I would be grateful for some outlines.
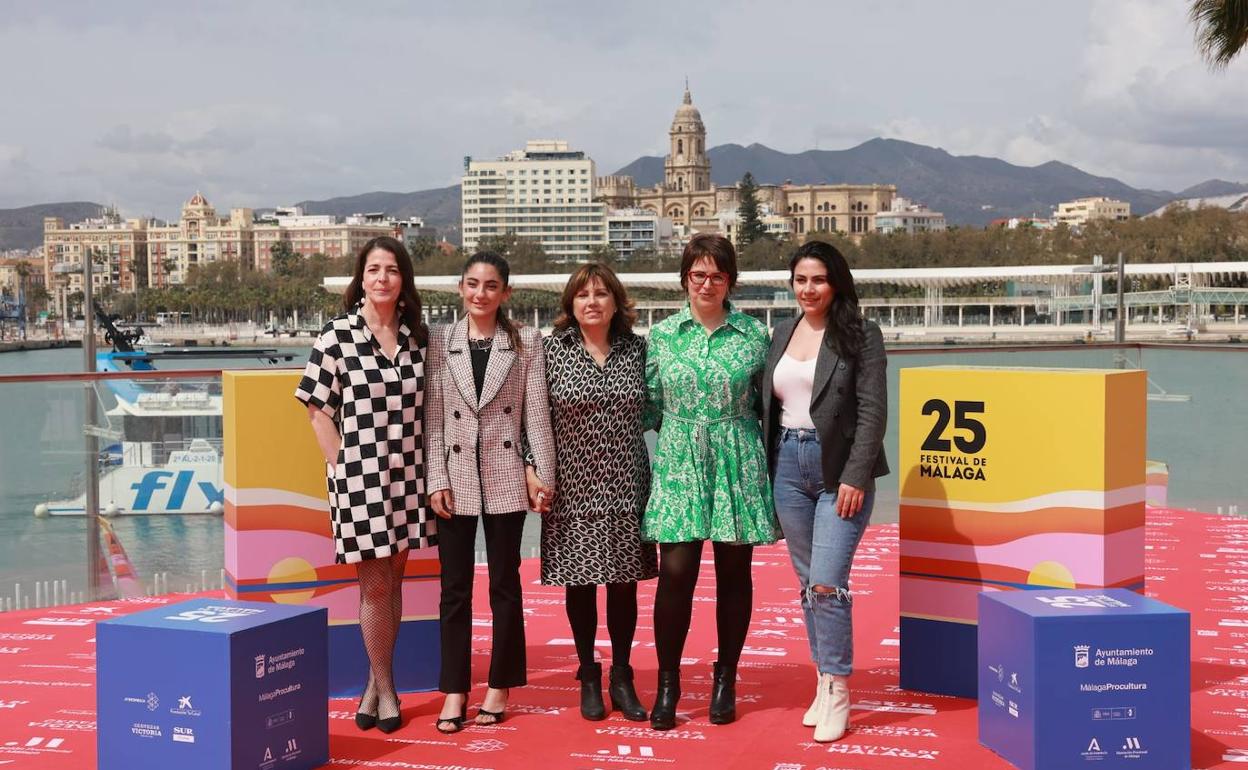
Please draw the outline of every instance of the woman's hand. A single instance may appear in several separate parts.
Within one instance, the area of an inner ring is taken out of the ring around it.
[[[843,519],[851,518],[859,513],[863,505],[865,494],[863,490],[845,483],[840,483],[836,500],[836,512]]]
[[[530,509],[539,513],[545,513],[550,511],[553,503],[554,495],[554,490],[543,483],[532,466],[526,466],[526,485]]]
[[[454,513],[454,505],[453,494],[450,489],[435,491],[430,497],[430,505],[436,515],[442,518],[447,519],[451,518]]]

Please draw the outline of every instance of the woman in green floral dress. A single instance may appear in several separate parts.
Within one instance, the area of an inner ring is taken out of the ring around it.
[[[759,421],[759,380],[769,345],[768,331],[760,321],[734,309],[726,299],[737,278],[736,254],[730,241],[715,234],[694,235],[683,253],[680,276],[690,301],[685,309],[654,326],[650,333],[646,371],[649,396],[661,422],[655,453],[651,494],[642,524],[642,537],[660,543],[660,577],[656,595],[654,626],[659,665],[659,687],[651,717],[653,729],[672,729],[680,692],[679,665],[690,624],[693,598],[705,539],[712,541],[717,584],[716,615],[720,658],[714,665],[709,719],[716,725],[735,720],[735,676],[752,612],[752,547],[779,539]]]

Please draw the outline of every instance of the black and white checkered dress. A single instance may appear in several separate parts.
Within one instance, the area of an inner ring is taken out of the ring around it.
[[[316,342],[295,395],[300,401],[320,408],[334,419],[342,438],[336,464],[326,466],[328,492],[337,563],[355,563],[366,559],[383,558],[411,547],[417,548],[435,544],[435,527],[426,508],[422,431],[425,351],[402,323],[398,333],[398,353],[392,362],[382,352],[358,308],[329,321]]]

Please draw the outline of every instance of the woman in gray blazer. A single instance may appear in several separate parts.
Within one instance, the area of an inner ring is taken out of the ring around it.
[[[852,670],[852,609],[849,579],[853,556],[871,515],[876,478],[889,472],[883,446],[887,409],[886,356],[879,326],[861,316],[851,273],[842,254],[828,242],[812,241],[801,246],[790,259],[791,284],[801,311],[799,317],[775,326],[762,384],[764,439],[773,480],[775,507],[798,579],[811,651],[818,673],[816,697],[802,719],[818,741],[837,741],[847,730],[849,711],[848,678]]]
[[[431,328],[426,368],[425,457],[430,506],[437,515],[441,574],[441,669],[439,689],[447,694],[436,727],[447,734],[463,729],[470,682],[472,595],[477,520],[482,520],[486,544],[493,637],[487,690],[475,720],[480,725],[503,722],[509,688],[526,684],[526,660],[519,571],[521,538],[526,511],[545,505],[528,497],[523,449],[526,436],[542,483],[534,495],[554,496],[555,452],[549,411],[543,347],[538,329],[517,327],[506,316],[501,306],[510,295],[508,262],[496,253],[478,252],[467,261],[459,286],[466,318],[452,325]]]

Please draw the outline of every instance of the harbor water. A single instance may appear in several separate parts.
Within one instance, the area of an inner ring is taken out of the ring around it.
[[[898,425],[897,406],[898,373],[901,368],[936,365],[1145,368],[1149,375],[1148,458],[1169,464],[1169,505],[1208,511],[1248,510],[1248,465],[1240,449],[1248,432],[1248,351],[1181,346],[1102,348],[1092,346],[1057,349],[961,350],[889,350],[890,415],[885,447],[891,459],[897,456]],[[38,504],[80,493],[84,466],[83,429],[84,385],[77,383],[7,383],[0,386],[0,597],[13,596],[15,583],[32,596],[35,581],[67,580],[72,591],[85,587],[86,523],[82,516],[36,518],[32,513]],[[219,514],[114,516],[113,525],[144,583],[151,585],[156,575],[164,575],[169,591],[218,585],[223,561],[223,524]],[[0,353],[0,375],[81,372],[81,349]],[[897,473],[880,480],[873,522],[896,521],[898,504]],[[162,365],[160,369],[264,367],[264,362],[234,359],[198,359]],[[525,556],[536,554],[538,520],[531,516],[523,547]],[[1079,440],[1080,426],[1068,426],[1072,443]]]

